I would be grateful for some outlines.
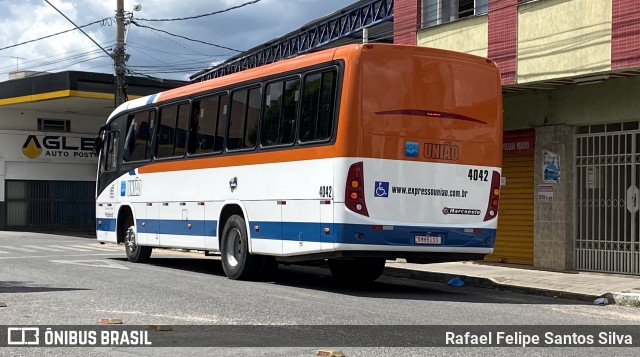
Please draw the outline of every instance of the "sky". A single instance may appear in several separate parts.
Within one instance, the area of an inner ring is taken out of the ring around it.
[[[222,13],[190,20],[153,22],[142,20],[189,17],[227,9],[255,1],[250,0],[124,0],[125,11],[133,14],[133,23],[127,26],[126,51],[130,56],[126,66],[136,75],[186,80],[193,74],[238,53],[230,49],[244,51],[295,30],[307,23],[353,4],[357,0],[264,0]],[[72,24],[44,0],[0,0],[0,81],[7,81],[9,72],[19,70],[57,72],[72,70],[106,73],[113,73],[113,62],[109,56],[81,32],[76,30],[29,43],[22,43],[75,28]],[[113,50],[116,36],[115,15],[117,0],[50,0],[48,1],[78,26],[105,20],[82,29],[108,52]],[[225,49],[172,36],[162,31],[229,48]],[[133,11],[135,3],[141,5],[141,11]],[[138,26],[135,23],[157,29]]]

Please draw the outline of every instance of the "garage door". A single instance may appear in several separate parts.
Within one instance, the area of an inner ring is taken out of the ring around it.
[[[90,181],[49,181],[27,180],[6,180],[6,223],[9,230],[92,230],[95,225],[95,202],[94,197],[95,183]]]
[[[497,236],[493,254],[486,257],[485,261],[518,264],[533,265],[534,207],[534,158],[533,153],[534,133],[533,130],[504,132],[503,161],[502,176],[506,182],[501,188]]]

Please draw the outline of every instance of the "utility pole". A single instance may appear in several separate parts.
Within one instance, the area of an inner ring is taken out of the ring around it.
[[[124,7],[124,0],[117,0],[116,19],[116,43],[113,55],[115,70],[116,81],[115,94],[115,108],[126,101],[126,93],[125,70],[126,66],[125,61],[124,34],[125,34]]]

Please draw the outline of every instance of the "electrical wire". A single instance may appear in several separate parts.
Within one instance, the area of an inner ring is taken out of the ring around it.
[[[245,3],[222,10],[204,14],[192,16],[179,18],[157,19],[149,19],[139,18],[136,20],[143,21],[155,22],[178,21],[187,20],[200,18],[214,15],[230,11],[260,2],[262,0],[254,0]]]
[[[74,28],[56,33],[38,38],[19,43],[0,48],[0,50],[3,50],[16,47],[19,46],[38,41],[56,36],[62,34],[77,30],[78,29],[83,28],[100,23],[102,24],[100,25],[107,23],[104,21],[110,20],[110,18],[103,18],[105,19],[98,20],[85,25],[79,26],[76,28]],[[111,26],[110,23],[109,26]]]
[[[216,47],[233,51],[240,53],[244,51],[240,50],[239,50],[224,46],[200,40],[194,39],[184,36],[171,33],[167,31],[151,27],[146,25],[140,24],[136,21],[131,21],[131,23],[139,27],[149,29],[167,34],[171,36],[172,36],[184,39],[190,41],[204,44]]]

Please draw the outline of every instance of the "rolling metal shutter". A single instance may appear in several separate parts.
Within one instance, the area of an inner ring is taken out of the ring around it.
[[[506,184],[501,187],[497,236],[493,254],[487,256],[484,261],[529,265],[533,265],[534,229],[534,181],[533,130],[512,132],[505,132],[504,137],[502,177],[506,178]]]
[[[9,230],[92,230],[95,226],[95,201],[94,197],[95,183],[82,181],[47,181],[25,180],[6,180],[6,223]]]

